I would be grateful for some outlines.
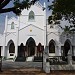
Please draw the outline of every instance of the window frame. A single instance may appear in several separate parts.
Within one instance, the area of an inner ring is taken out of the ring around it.
[[[28,17],[28,21],[35,21],[35,15],[33,11],[30,11]],[[33,17],[33,18],[32,19],[32,17]]]
[[[12,22],[11,25],[11,29],[14,29],[14,22]]]

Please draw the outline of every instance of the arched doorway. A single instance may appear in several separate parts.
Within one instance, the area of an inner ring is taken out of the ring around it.
[[[49,43],[49,53],[55,53],[55,41],[53,40],[52,39]]]
[[[40,42],[37,47],[37,51],[38,53],[37,54],[39,57],[43,55],[41,55],[42,53],[42,46]]]
[[[24,46],[22,42],[21,45],[19,47],[18,52],[18,56],[23,57],[25,56]]]
[[[7,48],[7,53],[6,51],[7,55],[6,54],[7,58],[13,58],[15,54],[15,46],[13,41],[11,39],[8,43]]]
[[[64,45],[64,48],[63,55],[66,56],[68,55],[68,51],[70,50],[70,41],[68,40],[67,39]]]
[[[5,58],[14,58],[15,54],[15,44],[13,40],[10,40],[7,44],[7,46],[5,48]]]
[[[28,56],[32,56],[35,55],[35,45],[36,47],[35,40],[31,37],[27,40],[26,44],[27,50],[27,54]]]

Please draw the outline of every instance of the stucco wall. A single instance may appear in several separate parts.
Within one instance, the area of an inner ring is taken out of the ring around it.
[[[35,41],[36,45],[38,45],[40,42],[43,46],[44,44],[44,36],[43,38],[44,34],[44,30],[32,25],[30,25],[24,28],[19,31],[19,46],[22,42],[25,46],[27,41],[31,36]]]

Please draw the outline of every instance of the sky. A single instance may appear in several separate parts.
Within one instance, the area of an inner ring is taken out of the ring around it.
[[[12,12],[6,12],[8,13],[4,13],[0,14],[0,33],[3,33],[5,25],[5,16],[8,15],[8,19],[9,18],[13,16],[17,16]],[[45,1],[46,5],[48,5],[52,3],[52,0],[49,1],[51,2],[47,2],[47,0],[40,0],[40,4],[41,2],[42,6]],[[13,2],[12,1],[4,8],[8,8],[13,6]],[[52,14],[51,13],[50,10],[49,12],[47,8],[47,17]],[[12,14],[12,15],[11,16],[11,14]]]

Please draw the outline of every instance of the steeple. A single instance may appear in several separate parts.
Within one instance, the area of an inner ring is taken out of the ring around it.
[[[46,3],[44,1],[44,8],[46,8]]]

